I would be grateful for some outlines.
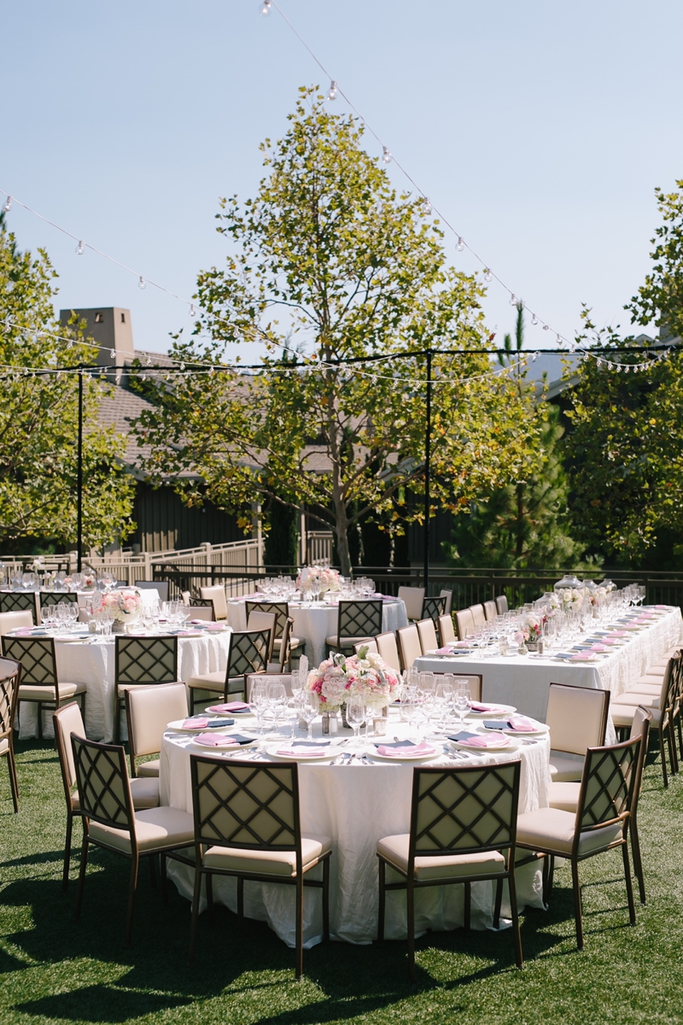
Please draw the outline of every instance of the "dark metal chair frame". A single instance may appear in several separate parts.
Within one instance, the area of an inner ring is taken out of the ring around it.
[[[38,621],[37,610],[36,592],[0,592],[0,612],[29,611],[33,614],[34,625]]]
[[[125,938],[126,945],[131,941],[135,889],[137,885],[140,857],[150,857],[150,873],[154,881],[154,858],[158,853],[161,857],[162,898],[167,901],[166,870],[166,854],[174,850],[176,859],[192,866],[193,860],[182,856],[178,849],[188,848],[188,843],[155,846],[152,850],[140,852],[137,843],[134,821],[135,816],[126,765],[124,747],[100,743],[77,737],[73,733],[71,737],[83,825],[83,838],[77,896],[74,916],[77,921],[81,912],[89,848],[91,844],[128,858],[131,862]],[[131,854],[90,835],[90,819],[117,829],[130,831]],[[118,783],[118,792],[114,788]]]
[[[337,641],[336,647],[340,650],[339,640],[343,636],[356,640],[366,637],[373,637],[382,632],[383,601],[379,599],[363,599],[359,600],[340,600],[338,608]],[[346,646],[352,648],[351,644]]]
[[[579,951],[584,949],[581,894],[578,867],[580,862],[610,849],[621,847],[622,851],[630,924],[636,925],[636,916],[628,850],[629,844],[628,836],[642,743],[642,734],[629,740],[611,746],[588,748],[577,808],[575,833],[570,856],[577,944]],[[552,892],[554,860],[556,856],[567,858],[566,853],[549,846],[542,846],[535,837],[533,847],[518,841],[519,849],[534,850],[532,857],[518,860],[517,865],[544,858],[543,898],[546,905]],[[580,854],[579,847],[582,832],[588,832],[618,823],[622,823],[622,834],[620,838],[603,847]],[[593,784],[597,778],[598,788]]]
[[[17,701],[25,701],[38,704],[38,739],[42,739],[43,734],[42,719],[42,709],[55,710],[62,704],[59,688],[54,638],[42,637],[13,637],[3,636],[2,641],[3,655],[22,663],[22,686],[39,686],[54,687],[56,692],[56,701],[46,699],[26,698],[18,692]],[[68,697],[68,700],[78,700],[85,719],[85,710],[86,692],[82,691]]]
[[[223,699],[226,703],[232,695],[239,694],[246,700],[246,676],[266,674],[271,634],[270,630],[248,630],[246,631],[233,631],[230,636],[228,656],[223,694]],[[195,699],[195,691],[201,691],[202,687],[190,687],[190,714],[194,713],[195,704],[205,704],[207,700],[213,700],[216,692],[207,688],[209,699]],[[241,680],[241,687],[232,690],[229,684]]]
[[[115,641],[115,711],[114,738],[118,741],[120,734],[120,719],[125,707],[125,700],[120,691],[121,685],[130,684],[145,686],[178,682],[178,636],[160,635],[148,637],[116,636]],[[149,659],[153,660],[148,664]]]
[[[424,597],[422,607],[422,619],[431,618],[436,623],[440,615],[446,615],[447,595]]]
[[[282,639],[287,619],[290,623],[290,637],[293,631],[293,621],[290,616],[288,602],[245,601],[245,607],[246,621],[249,622],[250,613],[256,611],[276,614],[276,618],[273,639],[274,648],[277,649],[276,641]],[[299,655],[304,654],[306,646],[305,639],[301,639],[295,649]],[[290,654],[286,662],[291,670],[291,649]],[[281,668],[284,663],[280,655]]]
[[[516,830],[521,762],[516,761],[486,766],[476,766],[453,769],[430,767],[414,768],[407,875],[400,882],[386,883],[386,864],[399,874],[404,874],[379,853],[379,897],[378,940],[383,943],[386,891],[406,889],[407,895],[409,977],[415,978],[414,889],[428,886],[461,884],[465,887],[465,929],[470,929],[471,897],[471,882],[486,880],[497,881],[494,911],[494,928],[499,925],[504,880],[508,879],[516,960],[518,968],[524,964],[517,908],[515,877]],[[415,857],[439,857],[483,853],[488,851],[505,852],[506,864],[503,872],[477,871],[475,865],[470,875],[419,881],[414,878]],[[445,848],[432,832],[435,828],[443,829],[444,820],[450,822],[452,831],[450,843]],[[456,796],[446,805],[437,792],[447,779],[455,785]],[[425,824],[420,825],[421,804],[429,800],[435,807],[433,817]],[[487,801],[477,791],[492,779],[498,788],[493,798]]]
[[[302,860],[298,768],[296,764],[273,762],[263,766],[244,761],[220,762],[212,758],[191,755],[190,760],[195,831],[195,876],[190,944],[190,961],[194,961],[201,882],[205,876],[208,908],[211,915],[213,907],[212,880],[213,874],[237,877],[238,918],[244,918],[244,880],[294,885],[296,889],[296,977],[303,975],[303,937],[304,893],[306,886],[322,889],[323,907],[323,938],[329,940],[329,861],[331,852],[324,853],[302,871]],[[203,863],[203,849],[213,846],[250,851],[281,851],[295,853],[296,875],[292,876],[207,867]],[[265,777],[269,782],[272,791],[266,800],[254,791],[257,782]],[[233,805],[236,798],[253,810],[243,819]],[[320,864],[324,867],[322,880],[307,878],[308,871]],[[206,813],[202,807],[204,790],[210,794],[212,806]],[[221,782],[229,792],[225,798],[217,791],[222,789]],[[234,839],[245,834],[252,836],[250,841]],[[284,818],[283,802],[290,814],[289,820]]]
[[[50,606],[59,604],[61,602],[73,603],[78,604],[78,594],[74,592],[57,592],[41,591],[38,596],[40,606]]]
[[[7,741],[7,748],[1,753],[0,757],[7,757],[10,783],[14,812],[18,814],[19,806],[18,784],[14,748],[14,726],[18,701],[18,694],[21,678],[22,668],[21,663],[13,659],[0,658],[0,742]]]
[[[199,608],[210,608],[212,612],[212,621],[215,621],[215,607],[213,601],[210,599],[206,599],[190,596],[188,602],[189,607]]]

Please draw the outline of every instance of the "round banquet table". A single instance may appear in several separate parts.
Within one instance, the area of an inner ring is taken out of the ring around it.
[[[298,763],[302,832],[329,835],[332,840],[330,892],[330,925],[332,938],[357,944],[369,944],[377,935],[378,893],[378,863],[375,846],[380,837],[409,832],[413,763],[379,762],[365,764],[355,761],[348,765],[325,762]],[[519,813],[547,806],[550,776],[548,735],[533,740],[524,739],[514,751],[473,756],[455,761],[444,756],[423,764],[460,766],[505,761],[518,757],[522,761]],[[192,812],[190,754],[229,759],[232,755],[195,745],[189,735],[168,730],[163,737],[160,774],[161,804]],[[244,894],[245,916],[266,922],[288,946],[295,947],[294,887],[245,881]],[[416,932],[451,930],[463,924],[463,886],[421,888],[415,892]],[[493,928],[494,883],[486,881],[472,884],[471,924],[476,929]],[[541,872],[535,863],[517,869],[518,904],[543,908]],[[407,927],[405,890],[387,892],[385,938],[406,939]],[[320,890],[308,889],[305,897],[304,944],[309,948],[322,940],[322,904]],[[225,877],[213,877],[213,898],[236,912],[236,879]],[[168,873],[184,896],[192,900],[194,869],[169,860]],[[392,708],[388,730],[389,738],[408,734]],[[240,717],[236,727],[248,733],[247,719]],[[503,917],[509,910],[507,891],[503,904]],[[347,731],[332,740],[334,744],[346,738]],[[315,723],[314,734],[320,735],[320,723]],[[236,758],[251,754],[246,748]]]
[[[294,621],[293,634],[306,640],[306,654],[311,665],[317,666],[328,656],[326,637],[336,634],[338,621],[338,607],[336,603],[291,601],[288,603],[290,616]],[[402,600],[381,595],[383,602],[382,632],[394,631],[408,625],[405,604]],[[269,600],[261,595],[250,595],[237,600],[228,601],[228,622],[235,631],[245,630],[247,625],[245,604],[246,600],[265,601]]]
[[[68,682],[86,684],[85,713],[86,733],[89,738],[111,742],[113,736],[114,710],[115,638],[72,634],[55,634],[43,632],[39,636],[54,636],[58,678]],[[225,670],[227,663],[230,629],[204,630],[178,637],[178,678],[186,683],[195,675]],[[21,701],[19,711],[19,739],[37,736],[37,704]],[[52,710],[43,712],[43,736],[53,737]],[[125,721],[122,725],[122,735],[125,736]],[[31,636],[23,631],[16,635]]]

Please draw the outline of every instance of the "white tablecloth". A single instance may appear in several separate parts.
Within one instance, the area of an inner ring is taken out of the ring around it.
[[[115,653],[114,637],[70,642],[56,636],[57,673],[60,680],[86,684],[85,717],[86,733],[89,738],[111,742],[113,737]],[[189,637],[179,637],[178,652],[178,677],[186,684],[193,675],[225,670],[227,663],[230,629]],[[19,711],[20,739],[37,736],[37,706],[33,703],[21,702]],[[43,713],[43,736],[53,737],[51,709]]]
[[[325,641],[326,637],[336,634],[338,619],[338,605],[324,602],[289,602],[290,615],[294,623],[293,634],[306,640],[306,652],[310,665],[316,666],[327,657],[328,653]],[[394,631],[408,624],[404,601],[398,599],[384,600],[383,609],[382,632]],[[236,630],[246,630],[246,619],[245,600],[266,600],[264,599],[241,599],[228,602],[228,623]]]
[[[354,764],[307,763],[299,765],[302,830],[332,837],[330,908],[331,932],[334,938],[358,944],[369,943],[377,936],[378,886],[377,842],[381,837],[409,831],[413,765],[392,763]],[[191,812],[192,808],[189,760],[190,753],[215,755],[213,751],[200,748],[182,734],[169,732],[164,737],[161,755],[161,803]],[[535,743],[523,743],[514,754],[489,754],[472,760],[472,764],[508,760],[519,755],[522,763],[519,813],[548,805],[549,743],[545,736]],[[295,946],[294,892],[292,887],[245,882],[245,915],[266,922],[286,944]],[[416,891],[416,931],[453,929],[463,923],[463,887],[449,886]],[[491,927],[494,896],[493,883],[483,882],[472,886],[472,926],[479,929]],[[405,892],[387,893],[386,939],[405,938],[407,929]],[[305,945],[311,947],[322,939],[322,914],[320,891],[310,890],[306,894],[304,932]],[[519,903],[542,907],[540,871],[532,864],[517,870]],[[184,896],[191,900],[194,871],[186,866],[169,861],[169,873]],[[216,877],[213,883],[214,898],[236,911],[236,880]],[[388,732],[401,736],[406,727],[394,718],[393,709]]]
[[[601,689],[610,689],[614,698],[630,687],[651,663],[658,660],[665,651],[681,641],[681,611],[677,607],[671,609],[647,627],[631,634],[627,642],[599,661],[592,663],[568,662],[554,659],[550,656],[518,655],[486,657],[468,655],[451,658],[423,656],[416,660],[416,666],[421,671],[444,673],[476,673],[482,675],[482,698],[491,702],[507,702],[513,704],[524,714],[544,721],[546,716],[548,689],[551,682]]]

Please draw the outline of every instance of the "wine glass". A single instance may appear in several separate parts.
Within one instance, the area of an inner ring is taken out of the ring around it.
[[[312,741],[312,724],[318,713],[318,699],[317,695],[314,691],[306,690],[302,690],[299,697],[299,706],[300,716],[307,725],[307,740]]]
[[[285,686],[281,681],[273,681],[268,684],[268,695],[270,707],[272,711],[274,725],[276,729],[280,721],[285,717],[288,698]]]
[[[263,733],[265,723],[264,718],[268,704],[268,684],[264,681],[255,681],[252,685],[250,691],[250,703],[253,707],[256,715],[259,735]]]
[[[456,678],[455,708],[459,717],[459,726],[461,730],[464,725],[464,721],[466,713],[471,706],[471,696],[469,683],[466,679]]]
[[[351,696],[346,703],[346,718],[348,723],[352,728],[354,733],[355,749],[360,748],[360,730],[366,719],[366,709],[364,701],[360,698],[356,696]]]

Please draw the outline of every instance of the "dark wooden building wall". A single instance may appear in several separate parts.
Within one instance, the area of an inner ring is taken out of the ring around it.
[[[135,533],[126,540],[126,545],[139,544],[143,551],[154,552],[172,549],[182,549],[196,547],[205,542],[216,544],[232,541],[244,540],[245,535],[237,525],[235,517],[208,503],[200,508],[188,508],[171,488],[163,487],[155,489],[144,483],[139,483],[134,506],[133,517],[137,525]]]

